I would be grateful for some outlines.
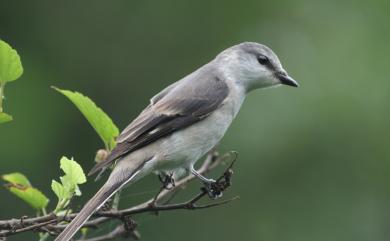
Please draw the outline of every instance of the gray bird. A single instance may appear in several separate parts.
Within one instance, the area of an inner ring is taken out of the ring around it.
[[[213,148],[222,138],[238,112],[247,94],[252,90],[281,85],[298,86],[298,83],[287,74],[276,55],[269,47],[256,43],[246,42],[231,47],[218,54],[215,59],[201,67],[194,72],[167,87],[150,99],[150,103],[130,125],[125,128],[117,139],[117,145],[105,160],[96,164],[88,174],[93,174],[103,171],[114,164],[115,166],[106,182],[101,188],[85,205],[79,213],[55,240],[60,241],[69,241],[94,212],[98,210],[112,195],[126,185],[132,183],[150,173],[155,172],[162,174],[173,173],[175,178],[184,173],[191,173],[200,179],[206,186],[212,195],[211,185],[216,181],[207,178],[196,172],[194,168],[195,162]]]

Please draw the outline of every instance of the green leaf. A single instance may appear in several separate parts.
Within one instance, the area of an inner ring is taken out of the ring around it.
[[[52,180],[51,188],[58,198],[57,208],[53,211],[56,213],[60,212],[64,208],[69,204],[70,200],[74,195],[78,196],[82,195],[78,185],[86,182],[86,177],[82,168],[77,162],[72,159],[68,159],[67,157],[62,157],[60,161],[60,168],[64,171],[65,175],[60,177],[61,183],[54,180]]]
[[[0,124],[5,123],[11,121],[12,121],[13,118],[11,118],[13,117],[5,113],[0,112]]]
[[[8,186],[9,190],[17,196],[26,202],[35,209],[37,210],[41,210],[46,207],[49,201],[49,199],[41,192],[37,189],[30,186],[31,187],[22,187],[18,185],[16,186]]]
[[[20,58],[16,50],[12,49],[12,47],[5,42],[1,40],[0,41],[0,84],[16,80],[17,79],[22,75],[23,71],[23,69]]]
[[[2,176],[2,180],[3,179],[8,182],[5,186],[11,192],[23,200],[35,209],[40,210],[44,209],[48,205],[49,200],[42,192],[35,188],[31,186],[30,182],[28,180],[23,174],[19,173],[12,173],[10,174],[6,174]]]
[[[62,199],[67,198],[67,194],[65,189],[62,184],[54,180],[52,180],[51,188],[58,198],[58,199]]]
[[[78,184],[73,181],[72,178],[66,175],[61,177],[60,178],[61,182],[66,192],[67,197],[65,198],[70,198],[74,195],[79,196],[81,195],[81,192],[78,187]]]
[[[77,162],[72,159],[69,159],[65,157],[62,157],[60,161],[60,167],[64,172],[67,175],[63,176],[66,177],[66,182],[70,182],[72,184],[81,184],[86,182],[86,178],[82,168]]]
[[[96,106],[96,104],[89,98],[81,94],[81,93],[64,90],[54,87],[53,88],[67,97],[81,112],[98,134],[103,141],[107,149],[111,150],[115,145],[115,137],[117,137],[119,133],[118,129],[111,119],[103,110]]]
[[[26,186],[31,186],[30,182],[28,180],[25,175],[24,175],[20,173],[16,172],[14,173],[6,174],[2,176],[2,179],[10,183]]]

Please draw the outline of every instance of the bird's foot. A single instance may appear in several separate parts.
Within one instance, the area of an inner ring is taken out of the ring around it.
[[[223,194],[221,185],[216,181],[212,179],[208,179],[208,181],[203,183],[205,185],[202,189],[207,192],[208,196],[212,199],[216,199],[222,197]]]
[[[173,173],[169,174],[160,174],[158,175],[159,179],[162,184],[164,189],[168,190],[172,190],[175,186],[175,181],[173,177]]]

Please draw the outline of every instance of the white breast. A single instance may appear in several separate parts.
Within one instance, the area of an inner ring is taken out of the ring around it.
[[[223,102],[222,106],[205,119],[171,135],[161,140],[159,144],[160,150],[164,155],[160,159],[161,168],[172,167],[187,167],[194,164],[196,161],[213,148],[222,138],[226,132],[232,121],[237,114],[245,97],[245,93],[234,88],[230,88],[229,97]]]

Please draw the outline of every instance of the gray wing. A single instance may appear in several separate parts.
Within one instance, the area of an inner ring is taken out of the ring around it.
[[[149,144],[161,138],[186,127],[203,119],[208,116],[221,105],[229,93],[229,89],[225,82],[208,71],[198,71],[169,86],[151,99],[151,102],[131,124],[125,128],[117,139],[117,144],[105,161],[100,162],[95,165],[90,172],[89,175],[93,174],[108,167],[117,159]]]

